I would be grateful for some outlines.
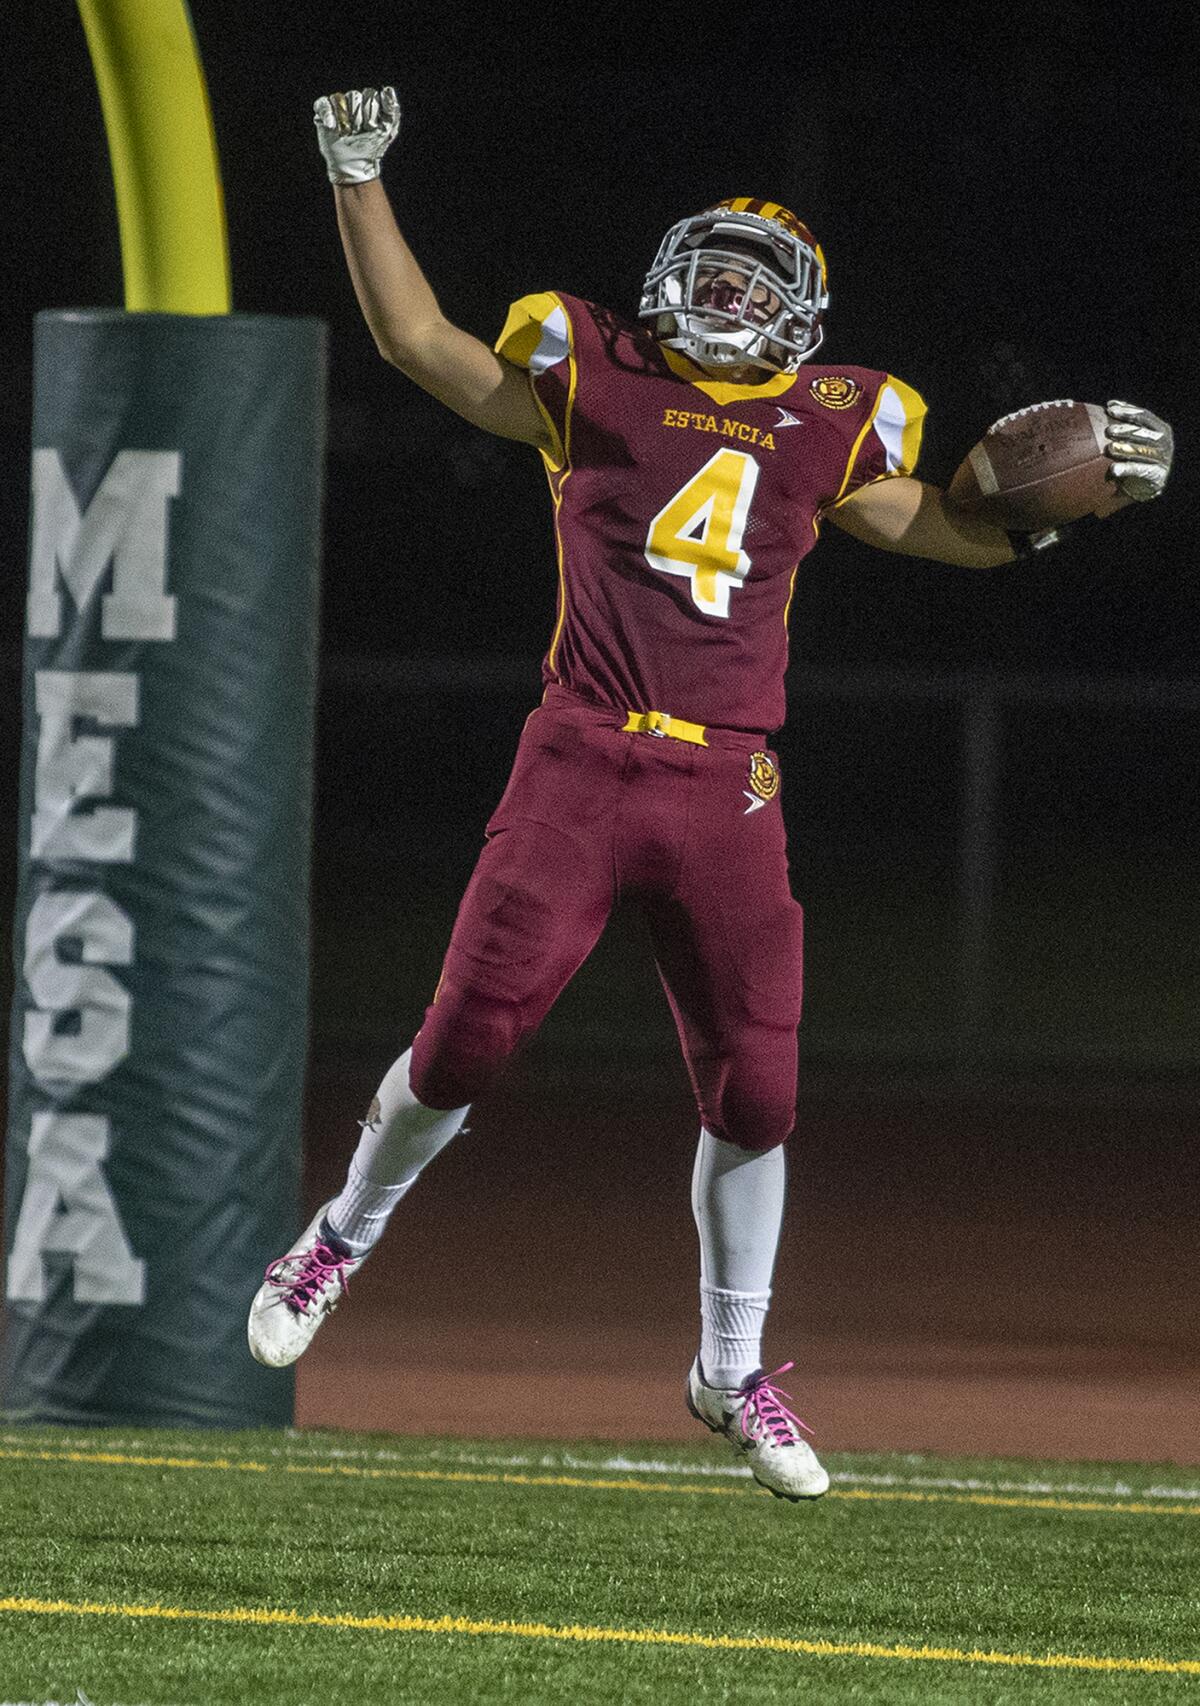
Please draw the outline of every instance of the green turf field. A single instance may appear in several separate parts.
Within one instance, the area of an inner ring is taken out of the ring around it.
[[[370,1702],[847,1702],[1121,1702],[1182,1699],[1200,1691],[1200,1471],[1175,1468],[830,1455],[833,1491],[812,1506],[776,1502],[746,1479],[725,1445],[611,1447],[433,1441],[375,1435],[52,1430],[0,1429],[5,1489],[0,1557],[0,1703],[89,1700],[95,1706],[357,1706]]]

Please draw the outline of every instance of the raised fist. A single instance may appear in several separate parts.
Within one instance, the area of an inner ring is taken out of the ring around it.
[[[399,104],[393,87],[386,86],[378,90],[371,88],[336,93],[318,98],[314,104],[314,119],[319,144],[326,163],[330,182],[342,185],[366,182],[379,176],[383,155],[398,133],[400,118]]]

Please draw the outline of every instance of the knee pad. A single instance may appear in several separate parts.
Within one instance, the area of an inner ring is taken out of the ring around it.
[[[795,1100],[786,1103],[771,1103],[755,1097],[742,1098],[736,1097],[723,1097],[717,1122],[705,1115],[706,1127],[723,1140],[747,1151],[764,1152],[782,1145],[791,1134],[795,1123]]]
[[[784,1143],[794,1127],[796,1110],[796,1032],[757,1029],[752,1040],[743,1036],[742,1045],[728,1062],[715,1087],[717,1094],[706,1097],[700,1115],[708,1130],[725,1141],[751,1151],[766,1151]]]
[[[523,1039],[520,1004],[468,987],[460,986],[447,977],[440,988],[413,1043],[410,1067],[410,1084],[413,1094],[424,1106],[438,1110],[458,1107],[476,1101],[491,1085]]]

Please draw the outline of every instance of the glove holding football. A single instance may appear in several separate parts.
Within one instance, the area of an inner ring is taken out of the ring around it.
[[[336,185],[365,183],[380,175],[382,157],[399,132],[400,108],[394,87],[386,86],[378,90],[371,88],[336,93],[318,98],[314,104],[314,120],[319,144],[326,163],[329,180]]]
[[[1106,406],[1107,421],[1105,451],[1111,462],[1111,477],[1126,498],[1139,503],[1160,496],[1170,473],[1173,457],[1173,433],[1168,423],[1147,410],[1125,402],[1110,400]]]

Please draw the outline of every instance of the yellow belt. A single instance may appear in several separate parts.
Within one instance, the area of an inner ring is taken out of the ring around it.
[[[623,732],[638,732],[685,741],[703,746],[707,745],[705,726],[689,722],[658,711],[637,712],[630,710]]]

